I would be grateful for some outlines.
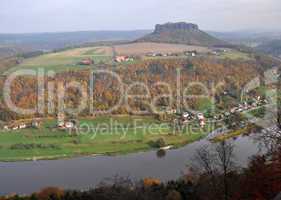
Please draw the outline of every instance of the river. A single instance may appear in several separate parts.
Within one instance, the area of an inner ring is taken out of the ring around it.
[[[24,194],[29,194],[48,186],[55,186],[62,187],[66,189],[88,189],[95,186],[108,178],[112,178],[117,175],[121,177],[129,177],[133,180],[138,180],[147,177],[153,177],[165,181],[180,178],[182,174],[186,170],[186,166],[192,162],[196,150],[201,146],[210,143],[206,140],[202,140],[185,146],[183,148],[167,151],[165,156],[161,158],[157,157],[156,151],[137,153],[126,155],[110,156],[83,157],[64,160],[28,161],[24,162],[8,162],[6,163],[0,162],[0,195],[4,195],[13,193]],[[235,147],[235,157],[236,161],[240,166],[244,166],[248,163],[249,157],[259,152],[257,145],[250,137],[240,137],[234,141]]]

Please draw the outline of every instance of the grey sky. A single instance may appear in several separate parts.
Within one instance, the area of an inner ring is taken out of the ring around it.
[[[133,0],[0,0],[0,33],[39,32],[71,31],[86,30],[121,30],[144,29],[152,29],[156,23],[183,21],[197,23],[203,30],[227,31],[251,29],[274,30],[281,30],[280,20],[281,20],[281,0],[143,0],[139,1]]]

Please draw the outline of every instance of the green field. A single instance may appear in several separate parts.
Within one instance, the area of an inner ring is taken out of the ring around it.
[[[92,47],[76,48],[65,50],[53,53],[48,53],[35,57],[25,59],[19,64],[9,69],[5,74],[6,75],[16,70],[23,69],[35,69],[42,68],[46,70],[51,70],[57,72],[65,71],[69,70],[94,69],[102,64],[106,64],[110,65],[115,64],[113,60],[114,52],[118,55],[128,55],[141,56],[144,60],[159,59],[167,59],[176,58],[180,59],[188,57],[183,55],[181,56],[153,57],[149,57],[143,56],[150,52],[156,52],[169,53],[173,52],[178,53],[182,53],[187,50],[196,50],[204,56],[206,56],[211,50],[207,48],[203,47],[183,45],[171,44],[143,43],[130,43],[132,44],[118,45],[113,47],[109,46],[100,46]],[[227,51],[219,53],[219,55],[208,55],[215,57],[219,59],[239,59],[248,60],[252,59],[249,54],[232,49],[227,50]],[[77,64],[82,60],[87,58],[94,60],[95,64],[90,66]],[[140,61],[135,59],[134,61],[126,62],[122,63],[122,67],[124,65],[133,64]]]
[[[238,59],[243,60],[250,60],[252,59],[249,54],[245,53],[235,50],[231,50],[224,52],[219,55],[218,58],[223,59],[230,59],[234,60]]]
[[[176,147],[189,143],[204,137],[209,130],[197,130],[192,134],[188,131],[181,133],[173,134],[172,130],[167,124],[163,124],[151,117],[136,117],[121,116],[117,117],[100,117],[93,119],[90,118],[80,119],[80,127],[91,126],[91,131],[87,132],[88,129],[83,129],[77,134],[71,134],[67,131],[59,130],[55,128],[56,121],[49,119],[44,122],[40,129],[27,129],[12,131],[1,132],[0,137],[0,161],[7,161],[30,160],[39,159],[49,159],[66,158],[74,156],[102,154],[112,154],[127,153],[139,151],[144,151],[156,148],[155,142],[160,139],[164,139],[166,145],[172,145]]]
[[[88,48],[77,48],[55,53],[47,53],[37,57],[26,59],[20,64],[10,69],[6,74],[19,69],[34,69],[43,68],[46,70],[52,70],[58,72],[68,70],[74,70],[87,69],[95,66],[101,63],[112,63],[112,55],[109,49],[102,47],[90,47]],[[94,66],[87,66],[78,64],[81,60],[86,58],[90,58],[93,59],[95,63]]]

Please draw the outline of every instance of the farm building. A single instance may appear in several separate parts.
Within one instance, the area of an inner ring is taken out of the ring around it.
[[[116,56],[114,60],[114,61],[119,63],[124,62],[133,61],[133,58],[126,56]]]
[[[147,53],[146,56],[149,57],[166,57],[170,54],[156,53]]]
[[[195,51],[188,51],[184,52],[185,55],[194,57],[198,54],[197,51],[193,50]]]
[[[79,65],[93,65],[94,63],[94,61],[92,59],[88,58],[84,59],[79,62]]]
[[[61,122],[57,125],[58,129],[64,130],[69,129],[73,129],[77,127],[78,122],[75,120],[68,120],[64,122]]]
[[[37,119],[27,120],[20,120],[11,122],[4,125],[3,128],[5,130],[17,130],[29,128],[39,128],[41,124],[41,119],[39,119],[35,118]]]
[[[78,123],[78,121],[73,119],[64,119],[66,118],[64,114],[63,113],[59,113],[57,116],[57,128],[64,130],[67,129],[72,129],[76,127],[77,127]]]

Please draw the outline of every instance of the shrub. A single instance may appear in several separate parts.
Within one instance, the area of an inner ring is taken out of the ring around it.
[[[166,143],[164,139],[162,138],[159,139],[155,141],[155,145],[158,149],[159,148],[166,146]]]
[[[151,141],[148,143],[151,147],[155,148],[159,148],[167,146],[166,145],[166,143],[164,139],[162,138],[160,138],[155,141]]]
[[[149,187],[159,185],[161,184],[161,181],[157,179],[151,178],[145,178],[143,181],[143,185],[147,187]]]
[[[15,150],[24,150],[39,149],[59,149],[59,146],[54,144],[24,144],[20,143],[18,144],[14,144],[10,146],[10,149]]]

